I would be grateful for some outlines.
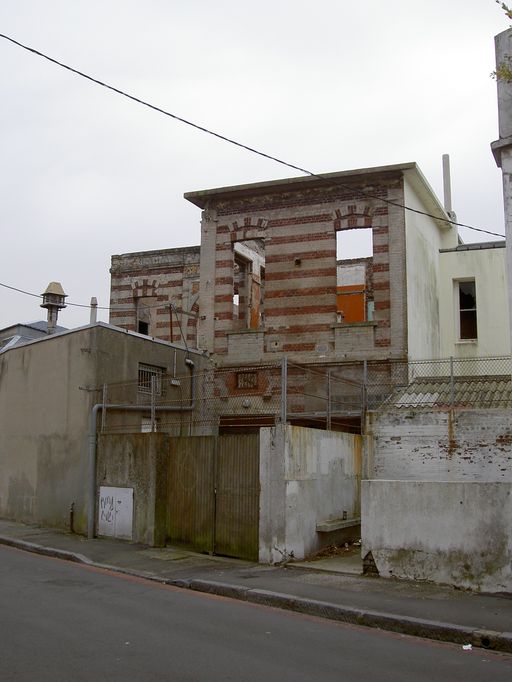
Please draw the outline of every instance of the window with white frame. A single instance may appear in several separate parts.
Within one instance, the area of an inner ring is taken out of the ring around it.
[[[138,370],[138,393],[152,394],[152,385],[154,380],[154,387],[155,395],[159,396],[162,395],[162,378],[164,373],[164,369],[160,367],[139,363]]]
[[[456,291],[458,307],[458,322],[459,340],[475,340],[478,338],[477,331],[477,311],[476,284],[474,279],[469,280],[462,280],[457,282],[457,291]]]

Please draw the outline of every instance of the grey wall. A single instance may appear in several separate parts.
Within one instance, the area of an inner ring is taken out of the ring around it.
[[[362,482],[362,558],[371,552],[380,575],[438,582],[484,591],[510,591],[512,586],[512,427],[509,410],[425,410],[369,413],[367,424],[368,432],[365,476],[371,479]]]
[[[130,434],[104,435],[99,438],[97,466],[97,491],[102,486],[133,488],[133,541],[153,546],[165,546],[166,535],[169,435],[161,433],[145,433],[143,434]]]
[[[260,472],[261,490],[260,513],[260,563],[277,563],[290,556],[302,558],[320,549],[329,538],[316,531],[316,524],[323,521],[341,519],[344,509],[349,519],[360,517],[360,489],[362,436],[289,426],[260,429]]]
[[[4,352],[0,357],[0,514],[4,517],[27,522],[36,522],[50,526],[65,527],[69,524],[69,511],[72,501],[76,505],[75,526],[84,530],[87,469],[87,444],[85,439],[91,394],[84,388],[95,384],[95,369],[91,353],[87,351],[91,344],[91,332],[87,330],[76,334],[57,335]]]
[[[92,406],[102,400],[101,385],[115,383],[121,388],[106,398],[110,401],[126,397],[126,385],[136,387],[139,362],[161,366],[171,372],[174,365],[174,348],[167,344],[98,323],[93,325],[46,337],[0,353],[0,517],[63,528],[69,527],[70,504],[75,503],[75,530],[81,534],[87,531],[88,421]],[[107,417],[107,428],[140,431],[140,416],[136,413],[111,412]],[[184,349],[177,349],[177,373],[188,376],[184,363],[186,355]],[[198,373],[205,361],[202,355],[191,353]]]
[[[381,576],[431,581],[489,592],[512,592],[512,483],[408,481],[373,480],[362,482],[362,556],[371,553]]]

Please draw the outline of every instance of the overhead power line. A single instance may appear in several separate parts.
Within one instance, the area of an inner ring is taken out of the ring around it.
[[[98,306],[100,305],[93,306],[98,310],[103,310],[110,311],[114,310],[119,311],[133,311],[133,305],[128,303],[126,304],[119,304],[111,306]],[[174,314],[181,312],[185,312],[175,306],[172,302],[160,302],[156,304],[150,305],[143,304],[144,309],[162,308],[166,308],[170,306]],[[0,282],[0,286],[10,290],[30,296],[42,299],[44,295],[31,292]],[[89,308],[94,307],[90,304],[83,304],[66,301],[65,305],[69,306],[85,308]]]
[[[30,296],[38,298],[43,298],[43,294],[38,294],[31,292],[9,285],[0,282],[0,286],[5,288],[11,290]],[[65,306],[71,306],[89,308],[92,306],[89,304],[82,304],[74,303],[67,301]],[[97,309],[109,310],[109,308],[101,306],[97,306]]]
[[[0,37],[19,47],[79,76],[166,116],[242,149],[314,178],[326,181],[326,177],[271,155],[207,128],[150,103],[89,75],[16,40],[0,32]],[[474,231],[504,238],[505,235],[455,221],[443,216],[437,216],[373,194],[360,189],[356,191],[363,196],[380,201],[386,204],[398,207],[411,212],[433,218],[457,226],[466,228]],[[337,181],[340,187],[354,191],[353,187]]]

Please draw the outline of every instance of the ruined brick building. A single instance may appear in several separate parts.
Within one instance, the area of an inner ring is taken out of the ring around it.
[[[198,311],[200,246],[193,247],[132,253],[112,256],[111,267],[111,305],[110,320],[111,324],[160,339],[182,343],[184,339],[191,348],[197,348],[196,335]],[[174,305],[171,310],[170,303]]]
[[[453,252],[459,243],[458,233],[415,162],[327,174],[320,177],[302,177],[186,193],[184,198],[201,209],[201,246],[112,256],[111,323],[125,328],[207,351],[218,370],[230,368],[220,392],[226,398],[226,411],[236,411],[228,402],[242,389],[263,397],[274,389],[261,373],[243,374],[244,369],[279,363],[283,357],[302,366],[334,369],[349,378],[360,377],[362,362],[438,358],[443,346],[439,301],[445,288],[455,286],[443,265],[443,253]],[[340,236],[359,229],[371,234],[372,257],[344,260]],[[266,410],[262,401],[257,410]]]

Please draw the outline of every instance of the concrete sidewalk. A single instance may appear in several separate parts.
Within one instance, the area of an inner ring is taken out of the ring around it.
[[[298,562],[284,566],[266,566],[228,558],[199,554],[175,548],[155,549],[117,540],[103,539],[88,540],[78,535],[0,520],[0,544],[111,569],[190,589],[217,594],[351,623],[386,629],[406,634],[494,649],[512,653],[512,597],[482,595],[431,584],[357,576],[359,563],[354,556],[325,558],[318,561]]]

